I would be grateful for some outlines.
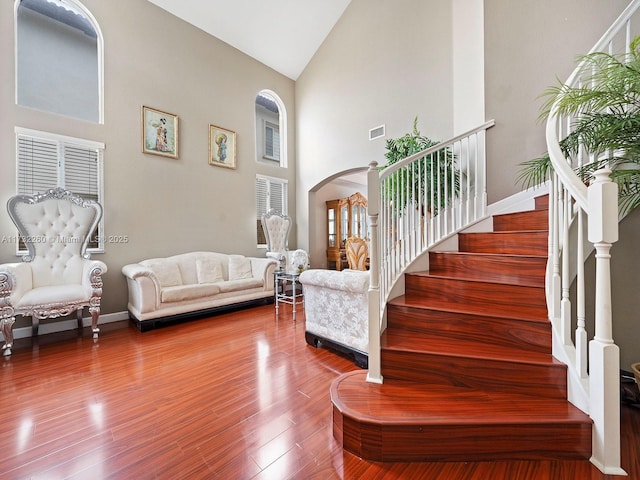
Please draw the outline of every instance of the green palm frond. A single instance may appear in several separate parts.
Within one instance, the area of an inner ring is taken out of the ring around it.
[[[640,205],[640,35],[631,42],[629,52],[621,55],[614,55],[603,52],[596,52],[577,58],[582,64],[579,87],[573,87],[563,84],[547,88],[541,96],[546,98],[541,108],[540,120],[548,118],[555,104],[554,114],[574,117],[570,133],[560,141],[561,150],[567,159],[585,158],[597,158],[576,169],[576,174],[586,183],[590,183],[593,172],[605,166],[612,170],[611,178],[618,184],[620,213],[625,214]],[[544,156],[521,163],[522,168],[517,178],[517,182],[527,188],[539,185],[549,178],[552,168],[549,156]]]

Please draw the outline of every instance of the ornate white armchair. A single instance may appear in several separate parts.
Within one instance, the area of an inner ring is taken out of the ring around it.
[[[8,202],[7,209],[29,252],[22,257],[22,263],[0,264],[0,328],[5,339],[4,356],[10,355],[13,342],[13,326],[16,315],[32,317],[33,336],[38,334],[39,320],[64,316],[77,311],[78,327],[82,329],[82,312],[84,307],[88,307],[92,320],[93,337],[97,338],[99,330],[98,323],[102,290],[102,275],[108,269],[102,261],[89,260],[89,255],[86,251],[90,238],[102,215],[102,208],[99,203],[81,198],[58,187],[42,194],[13,196]]]
[[[267,251],[266,256],[275,259],[279,262],[280,268],[284,269],[287,263],[288,239],[291,228],[292,222],[289,216],[277,213],[270,209],[268,212],[262,215],[261,222],[267,243]]]

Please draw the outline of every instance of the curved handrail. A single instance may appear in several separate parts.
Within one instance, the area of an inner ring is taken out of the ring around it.
[[[550,110],[546,126],[546,138],[549,156],[554,170],[561,181],[582,209],[589,213],[587,201],[587,188],[573,170],[562,152],[558,133],[560,129],[560,117],[558,113],[558,100],[555,101]],[[605,50],[615,37],[622,29],[627,28],[628,22],[640,7],[640,1],[635,0],[630,3],[589,52],[589,54]],[[581,61],[568,78],[565,84],[574,87],[578,82],[579,76],[583,70],[585,62]]]
[[[392,165],[385,165],[379,168],[383,169],[380,173],[380,181],[391,175],[396,171],[408,165],[414,161],[452,145],[470,136],[485,130],[495,125],[495,120],[492,119],[477,127],[452,138],[444,142],[438,143],[426,149],[416,153]]]

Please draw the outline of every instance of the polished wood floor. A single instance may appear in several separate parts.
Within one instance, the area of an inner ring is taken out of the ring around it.
[[[336,353],[307,346],[304,337],[304,315],[299,313],[297,322],[292,322],[290,306],[284,306],[277,318],[272,304],[160,328],[142,335],[128,321],[104,325],[99,339],[93,342],[90,332],[68,332],[15,341],[14,355],[0,362],[0,479],[253,479],[493,479],[525,480],[602,479],[622,478],[603,475],[587,461],[512,461],[439,463],[381,463],[365,461],[342,450],[332,435],[330,385],[341,373],[358,370],[351,360]],[[622,406],[622,463],[631,480],[640,480],[640,408]]]

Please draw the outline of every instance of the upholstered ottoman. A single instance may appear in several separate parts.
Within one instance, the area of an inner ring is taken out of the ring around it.
[[[320,344],[354,355],[356,365],[366,368],[368,361],[368,292],[370,275],[368,271],[344,270],[340,271],[312,269],[302,272],[299,278],[304,290],[306,323],[305,338],[308,344],[316,347]]]

